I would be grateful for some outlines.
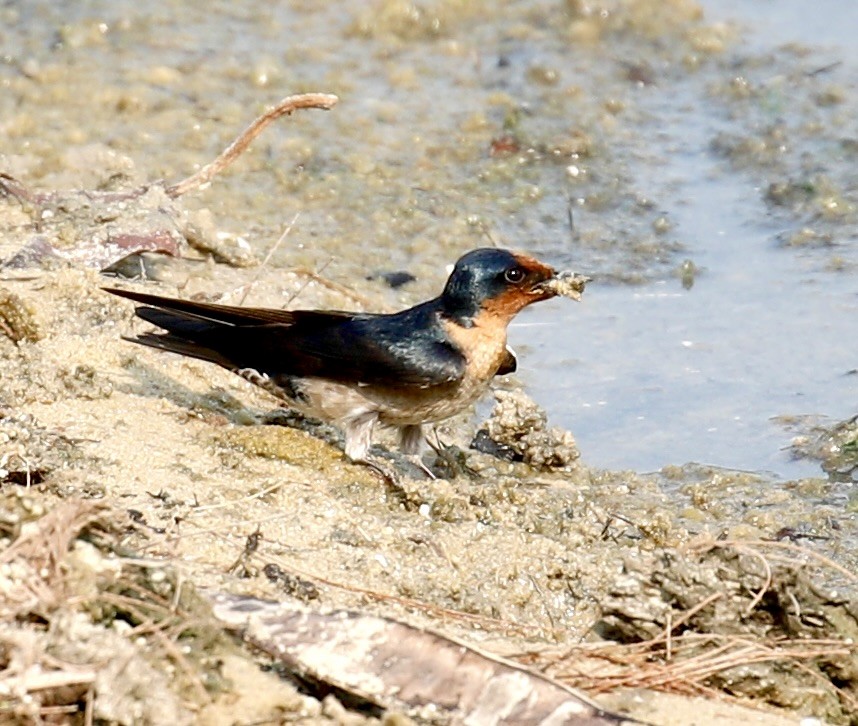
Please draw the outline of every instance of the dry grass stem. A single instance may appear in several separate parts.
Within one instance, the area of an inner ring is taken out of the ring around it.
[[[306,278],[307,283],[299,289],[287,302],[288,305],[303,292],[303,290],[309,282],[314,282],[327,289],[349,298],[365,309],[371,309],[378,306],[377,304],[350,288],[321,276],[320,273],[330,262],[329,260],[318,272],[302,267],[290,268],[289,271],[298,276]]]
[[[0,615],[8,619],[37,607],[47,612],[63,602],[66,596],[64,582],[65,573],[62,564],[77,535],[86,527],[101,517],[103,510],[102,505],[78,500],[70,500],[58,506],[36,521],[23,526],[17,539],[0,554],[0,564],[22,566],[32,572],[31,578],[17,580],[14,591],[6,592],[4,600],[0,604]]]
[[[717,548],[741,548],[747,552],[750,546],[763,548],[778,549],[804,555],[809,558],[815,560],[820,564],[837,572],[853,582],[858,582],[858,575],[825,556],[806,547],[790,543],[773,540],[754,540],[750,541],[732,540],[723,540],[721,541],[708,541],[702,544],[692,547],[692,551],[703,552]],[[784,562],[793,566],[797,564],[795,558],[790,558]]]
[[[290,233],[300,216],[300,212],[297,212],[282,233],[271,247],[259,267],[253,279],[247,284],[238,304],[242,306],[253,287],[258,281],[263,271],[268,265],[274,254],[286,238]]]
[[[239,499],[222,502],[215,504],[195,506],[192,510],[193,513],[209,512],[223,508],[233,506],[266,496],[279,489],[287,483],[286,481],[280,481],[262,490],[246,496]]]
[[[822,657],[858,655],[858,645],[838,640],[751,640],[746,637],[693,633],[673,637],[673,661],[664,660],[663,637],[640,643],[620,644],[609,642],[585,644],[569,650],[559,658],[537,663],[542,670],[568,684],[598,694],[621,688],[648,688],[673,692],[685,692],[706,687],[705,680],[723,671],[740,666],[768,662],[796,663]],[[684,651],[696,651],[702,648],[706,650],[684,658]]]

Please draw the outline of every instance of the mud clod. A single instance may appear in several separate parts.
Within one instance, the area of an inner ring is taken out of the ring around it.
[[[571,467],[580,456],[572,433],[556,427],[548,427],[546,412],[521,391],[505,391],[499,390],[495,392],[496,406],[487,422],[481,450],[487,452],[485,436],[497,445],[497,454],[502,458],[522,461],[538,469],[553,469]]]
[[[858,481],[858,416],[854,416],[846,420],[832,425],[813,425],[807,432],[797,436],[792,441],[791,448],[794,456],[818,460],[825,471],[833,481],[848,482]]]
[[[6,335],[12,342],[17,343],[24,341],[29,342],[35,342],[42,338],[42,325],[39,319],[36,307],[26,300],[6,289],[0,287],[0,334]]]
[[[40,425],[32,416],[25,414],[16,416],[7,411],[0,410],[0,483],[9,482],[20,485],[29,486],[41,483],[53,472],[60,470],[81,457],[73,441],[58,433],[51,431]]]

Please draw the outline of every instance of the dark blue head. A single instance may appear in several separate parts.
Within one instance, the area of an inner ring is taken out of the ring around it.
[[[543,283],[555,277],[555,272],[552,268],[525,254],[494,248],[480,248],[467,253],[458,260],[448,280],[441,298],[445,315],[465,325],[472,325],[474,319],[482,313],[500,317],[505,323],[528,304],[554,296],[555,292],[544,289]]]

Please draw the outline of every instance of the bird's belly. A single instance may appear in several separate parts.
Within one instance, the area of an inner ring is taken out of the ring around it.
[[[394,425],[402,425],[437,422],[460,413],[478,400],[486,391],[500,364],[501,356],[506,354],[505,345],[499,354],[486,355],[484,359],[475,361],[469,366],[461,380],[446,386],[436,386],[423,389],[395,390],[379,390],[374,387],[366,392],[377,404],[381,421]]]
[[[293,407],[308,415],[333,423],[342,423],[368,413],[375,412],[382,423],[394,426],[400,426],[441,421],[459,413],[477,400],[486,390],[489,380],[467,377],[462,381],[446,386],[437,386],[421,389],[366,385],[353,386],[314,378],[292,379],[288,391],[281,387],[281,393],[278,397],[285,399]]]
[[[311,378],[290,379],[288,394],[284,396],[293,407],[305,414],[332,423],[340,424],[376,410],[376,406],[373,401],[363,394],[360,388],[323,379]]]
[[[383,394],[379,395],[374,391],[372,395],[378,407],[379,417],[382,422],[396,426],[436,422],[446,419],[463,411],[476,401],[488,388],[488,380],[467,379],[453,386],[445,387],[436,387],[419,391],[400,392],[392,396]]]
[[[381,421],[393,425],[404,425],[437,422],[458,414],[478,400],[485,392],[507,355],[506,342],[504,331],[499,335],[485,329],[468,331],[469,345],[466,349],[468,362],[462,379],[448,385],[406,389],[366,387],[366,395],[377,403]]]

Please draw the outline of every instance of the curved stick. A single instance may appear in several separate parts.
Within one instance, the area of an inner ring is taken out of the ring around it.
[[[286,97],[271,109],[254,120],[218,157],[195,173],[179,182],[166,188],[167,194],[172,198],[176,198],[209,182],[215,176],[232,163],[269,124],[284,115],[290,115],[295,109],[314,108],[329,110],[337,103],[338,97],[332,94],[308,93]]]

